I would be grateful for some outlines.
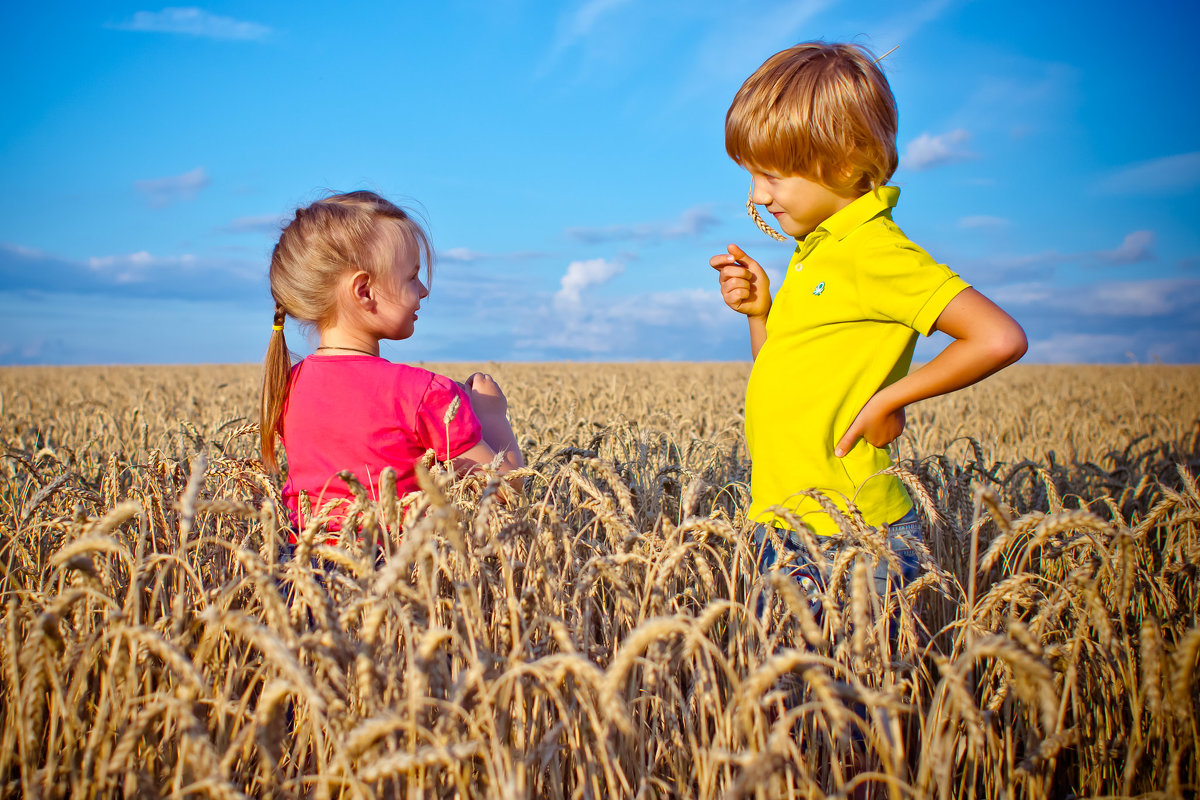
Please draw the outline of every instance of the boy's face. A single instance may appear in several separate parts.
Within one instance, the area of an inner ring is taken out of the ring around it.
[[[796,238],[805,237],[831,216],[857,198],[858,194],[842,195],[824,185],[797,175],[783,176],[749,170],[753,180],[752,197],[754,203],[764,206],[774,216],[785,233]]]

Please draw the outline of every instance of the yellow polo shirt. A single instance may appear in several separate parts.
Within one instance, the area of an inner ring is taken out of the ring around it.
[[[752,462],[750,519],[787,526],[769,510],[776,505],[792,509],[818,534],[836,533],[837,525],[816,500],[797,493],[817,489],[843,510],[853,501],[869,524],[876,526],[897,521],[913,506],[904,486],[896,477],[875,475],[891,465],[889,453],[860,439],[844,459],[833,456],[834,447],[871,395],[907,374],[918,333],[929,335],[943,310],[968,284],[909,240],[890,217],[900,189],[888,186],[854,200],[798,243],[781,286],[776,291],[766,326],[767,337],[753,365],[746,396],[746,435]]]

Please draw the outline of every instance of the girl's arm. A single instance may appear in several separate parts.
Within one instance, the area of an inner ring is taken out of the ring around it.
[[[503,465],[506,471],[524,466],[524,461],[514,433],[507,417],[507,400],[497,383],[490,376],[483,373],[473,373],[466,382],[472,408],[479,419],[483,429],[483,440],[494,453],[504,451]]]
[[[951,392],[973,384],[1018,360],[1027,351],[1027,340],[1023,330],[1013,318],[973,288],[968,288],[957,295],[942,312],[934,327],[955,339],[939,355],[916,371],[877,392],[863,407],[835,448],[835,455],[842,458],[860,437],[877,447],[885,447],[897,438],[904,429],[904,407],[910,403]]]
[[[489,375],[476,373],[470,376],[465,384],[472,408],[481,424],[483,437],[481,441],[454,460],[456,470],[468,469],[473,465],[491,463],[497,452],[503,452],[503,457],[498,469],[501,475],[525,465],[514,433],[507,418],[507,400],[497,384]],[[521,480],[512,482],[517,489]]]

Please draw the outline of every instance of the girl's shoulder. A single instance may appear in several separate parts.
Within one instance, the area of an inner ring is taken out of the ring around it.
[[[355,387],[369,387],[372,393],[398,395],[412,402],[418,402],[428,394],[458,394],[462,386],[452,379],[422,367],[370,356],[333,356],[309,355],[293,367],[292,383],[304,382],[313,385],[336,386],[340,388]]]
[[[393,379],[405,381],[429,382],[439,375],[423,368],[368,355],[356,356],[345,355],[333,356],[314,354],[306,357],[293,366],[292,371],[294,375],[304,374],[312,378],[320,377],[334,379],[343,379],[354,376],[369,376],[374,380],[382,380]]]

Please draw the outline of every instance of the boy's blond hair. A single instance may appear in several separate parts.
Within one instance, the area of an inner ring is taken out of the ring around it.
[[[884,185],[897,167],[896,141],[898,118],[895,101],[887,81],[869,50],[854,44],[804,42],[772,56],[747,79],[737,93],[726,115],[726,149],[731,158],[743,167],[777,174],[805,176],[841,194],[862,194]]]

